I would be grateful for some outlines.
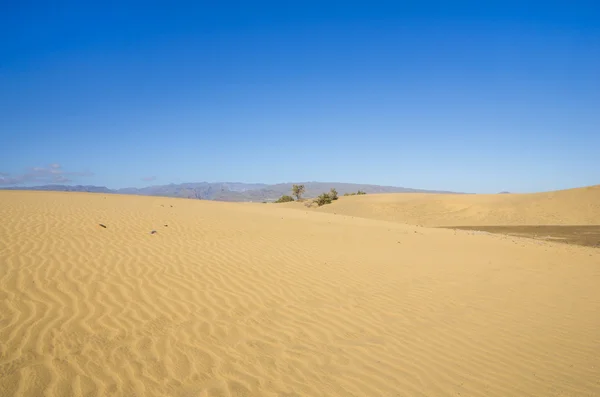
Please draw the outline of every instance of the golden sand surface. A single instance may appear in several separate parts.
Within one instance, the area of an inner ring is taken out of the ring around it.
[[[379,195],[343,198],[316,211],[282,204],[229,203],[150,197],[56,192],[0,191],[0,396],[468,396],[600,396],[600,249],[516,237],[409,225],[536,224],[599,224],[598,187],[535,195],[455,196]]]
[[[520,225],[600,225],[600,185],[559,191],[528,194],[429,194],[411,193],[383,194],[343,197],[333,205],[328,205],[318,208],[318,211],[350,215],[354,216],[428,226],[497,226]],[[287,207],[298,207],[299,203],[288,203]]]

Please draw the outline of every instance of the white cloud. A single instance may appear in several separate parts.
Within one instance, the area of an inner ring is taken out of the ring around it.
[[[91,176],[94,174],[90,172],[70,172],[63,170],[62,166],[56,162],[45,167],[33,167],[23,174],[13,175],[6,173],[0,173],[0,185],[8,186],[9,185],[19,185],[33,183],[41,184],[62,183],[68,183],[74,180],[71,178]]]

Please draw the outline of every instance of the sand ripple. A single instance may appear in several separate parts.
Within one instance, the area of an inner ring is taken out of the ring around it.
[[[529,240],[434,229],[263,205],[234,204],[145,197],[37,192],[0,192],[0,396],[517,396],[600,396],[600,250]]]

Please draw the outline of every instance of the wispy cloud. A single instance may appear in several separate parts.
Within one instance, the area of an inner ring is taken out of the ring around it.
[[[93,173],[87,171],[85,172],[75,172],[65,171],[60,164],[54,163],[44,167],[33,167],[27,170],[25,173],[13,175],[8,173],[0,173],[0,185],[6,186],[13,185],[20,185],[34,183],[40,184],[63,183],[68,183],[73,181],[73,178],[93,176]]]
[[[156,180],[158,178],[155,176],[148,176],[146,177],[142,177],[141,179],[142,181],[146,181],[147,182]]]

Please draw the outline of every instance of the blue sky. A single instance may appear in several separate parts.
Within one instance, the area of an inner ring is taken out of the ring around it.
[[[501,191],[528,192],[600,184],[600,6],[592,2],[441,2],[314,1],[292,2],[197,2],[166,2],[161,6],[122,2],[117,6],[87,3],[9,2],[0,8],[0,185],[31,185],[51,183],[92,184],[117,188],[176,182],[223,181],[253,182],[330,181],[382,184],[418,188],[490,193]]]

